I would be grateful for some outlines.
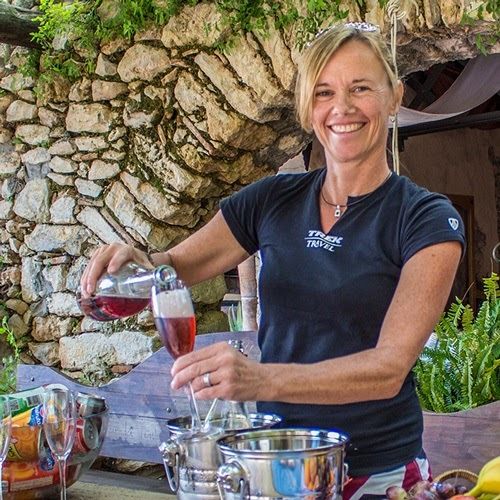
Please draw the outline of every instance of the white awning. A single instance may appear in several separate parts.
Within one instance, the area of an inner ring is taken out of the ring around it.
[[[402,127],[450,118],[466,112],[476,107],[486,101],[500,91],[500,53],[486,56],[479,56],[467,62],[465,67],[457,78],[446,92],[434,102],[423,110],[419,111],[401,107],[398,116],[398,126]]]

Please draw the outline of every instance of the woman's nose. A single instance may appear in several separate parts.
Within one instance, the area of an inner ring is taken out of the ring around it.
[[[352,97],[349,92],[343,92],[336,95],[335,107],[335,111],[340,114],[346,114],[352,111],[354,108]]]

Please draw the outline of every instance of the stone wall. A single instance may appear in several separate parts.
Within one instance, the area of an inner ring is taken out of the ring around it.
[[[284,162],[301,151],[310,139],[300,130],[294,118],[292,92],[297,55],[292,29],[283,36],[272,30],[268,37],[246,34],[228,54],[213,49],[220,32],[205,28],[218,22],[220,16],[212,4],[204,3],[186,8],[166,25],[142,32],[131,41],[117,40],[102,45],[96,61],[95,73],[72,84],[61,78],[38,83],[18,71],[26,57],[25,49],[1,47],[3,65],[0,70],[0,293],[10,316],[9,323],[19,341],[27,347],[22,360],[58,366],[90,381],[125,371],[149,355],[159,344],[149,312],[124,322],[101,324],[82,317],[75,300],[80,276],[95,246],[119,241],[157,252],[175,245],[209,220],[223,197],[264,176],[273,174]],[[435,12],[424,9],[405,18],[401,26],[401,65],[403,73],[462,55],[464,59],[476,55],[475,30],[459,27],[460,9],[436,19]],[[216,306],[226,290],[222,276],[195,289],[199,332],[228,328]],[[366,14],[367,20],[388,24],[375,1]],[[103,3],[102,16],[113,15],[109,0]],[[438,42],[433,53],[428,53],[432,34]],[[351,19],[359,20],[358,9],[353,2]],[[62,37],[53,43],[63,49],[66,41]],[[418,38],[409,35],[409,29],[419,33]]]
[[[10,316],[9,323],[17,338],[28,346],[22,360],[60,366],[75,376],[93,377],[126,370],[149,355],[159,344],[149,312],[127,321],[103,324],[82,317],[75,298],[80,276],[94,248],[102,243],[125,242],[154,252],[175,245],[213,216],[220,198],[261,177],[273,173],[280,164],[300,150],[307,139],[292,119],[280,120],[292,116],[292,88],[294,69],[289,50],[277,37],[259,41],[249,35],[231,55],[216,54],[208,48],[215,39],[204,31],[204,23],[218,16],[210,5],[200,5],[197,10],[189,9],[163,29],[145,32],[131,42],[120,40],[102,46],[94,74],[71,85],[62,79],[44,85],[42,94],[34,91],[35,82],[18,71],[26,56],[25,49],[2,47],[7,63],[1,70],[0,125],[0,258],[0,291]],[[226,317],[216,308],[226,291],[223,276],[194,288],[199,332],[228,329]]]

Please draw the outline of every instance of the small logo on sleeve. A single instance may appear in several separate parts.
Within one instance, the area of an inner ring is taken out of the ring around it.
[[[448,220],[450,227],[455,231],[457,230],[459,226],[459,221],[455,218],[451,218],[451,216]]]

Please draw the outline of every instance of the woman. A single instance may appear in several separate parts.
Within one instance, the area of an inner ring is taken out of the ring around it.
[[[199,399],[221,398],[258,401],[258,410],[282,415],[287,425],[344,430],[352,440],[346,458],[352,479],[345,487],[344,497],[358,498],[363,494],[383,494],[390,484],[409,485],[430,474],[422,447],[422,416],[410,371],[443,309],[461,256],[464,238],[462,221],[447,199],[419,187],[389,169],[386,151],[389,120],[398,112],[403,92],[380,34],[357,24],[332,28],[317,38],[307,49],[300,63],[296,90],[297,112],[303,128],[314,131],[325,150],[326,167],[306,174],[282,175],[259,181],[220,203],[221,209],[206,226],[173,249],[151,256],[154,264],[170,263],[190,285],[224,272],[260,250],[263,264],[260,277],[261,319],[258,341],[262,352],[261,364],[248,360],[223,343],[195,351],[176,360],[172,370],[174,390],[191,381]],[[148,263],[147,255],[128,246],[112,245],[97,250],[82,278],[82,288],[90,293],[103,270],[116,271],[126,260]]]

